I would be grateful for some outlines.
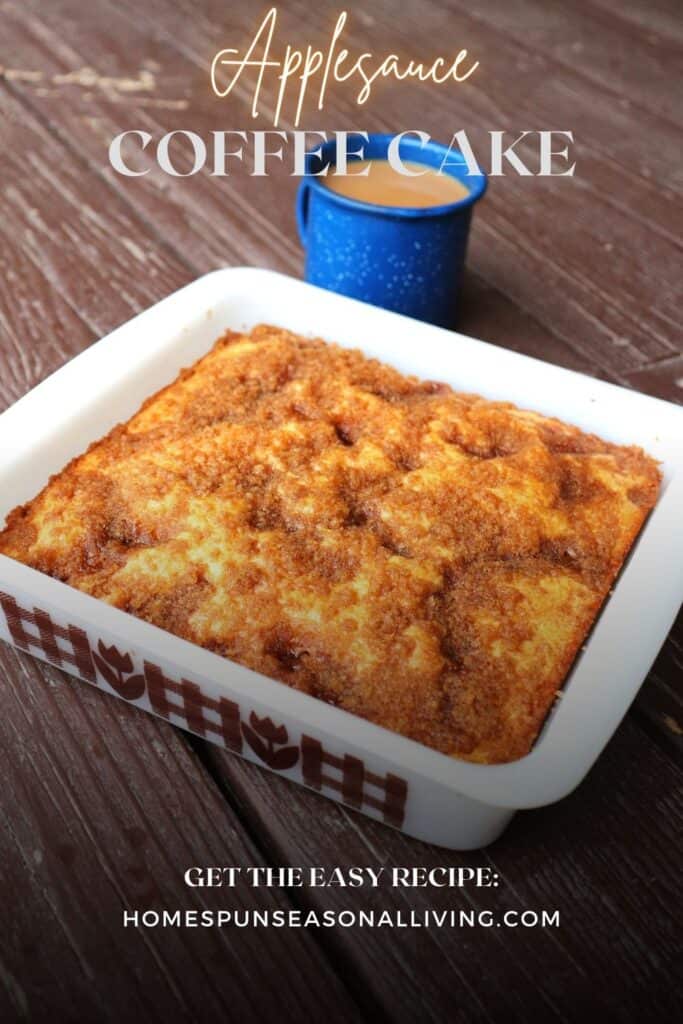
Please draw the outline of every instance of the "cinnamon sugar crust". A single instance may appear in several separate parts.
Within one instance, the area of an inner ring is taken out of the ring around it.
[[[515,760],[529,751],[567,673],[657,495],[661,478],[656,463],[638,448],[617,446],[554,419],[410,377],[354,351],[299,337],[277,327],[257,326],[250,334],[226,333],[207,355],[55,476],[34,500],[12,512],[0,537],[1,552],[201,646],[449,755],[488,763]]]

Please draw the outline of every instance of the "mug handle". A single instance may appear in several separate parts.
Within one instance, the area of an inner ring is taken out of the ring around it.
[[[300,184],[297,196],[296,212],[297,226],[301,244],[305,249],[307,242],[307,228],[310,188],[309,183],[304,179]]]

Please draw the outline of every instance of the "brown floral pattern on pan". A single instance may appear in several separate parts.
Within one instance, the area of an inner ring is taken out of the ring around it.
[[[480,762],[510,761],[528,752],[659,490],[658,465],[638,448],[614,445],[556,420],[404,375],[357,352],[261,326],[247,335],[228,333],[198,362],[54,478],[37,498],[12,513],[0,538],[1,552],[208,649],[446,754]],[[279,757],[266,738],[250,725],[254,745]]]
[[[142,671],[137,671],[130,653],[121,651],[115,644],[106,645],[100,638],[93,647],[86,631],[72,625],[61,626],[45,610],[24,608],[12,595],[0,591],[0,609],[4,615],[10,638],[17,647],[39,656],[95,685],[106,682],[118,696],[130,701],[138,701],[146,695],[156,714],[238,754],[245,754],[243,738],[254,757],[275,772],[297,768],[303,784],[360,810],[376,812],[385,823],[400,828],[404,822],[408,788],[405,780],[391,773],[380,775],[367,769],[363,761],[350,755],[338,756],[327,751],[319,740],[304,734],[298,744],[288,744],[288,731],[284,725],[273,723],[269,717],[259,718],[253,710],[247,714],[236,701],[225,698],[213,699],[199,684],[183,678],[179,682],[169,678],[158,665],[145,660]]]

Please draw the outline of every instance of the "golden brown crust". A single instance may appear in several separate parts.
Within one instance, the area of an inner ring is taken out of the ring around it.
[[[36,499],[11,513],[0,539],[1,552],[211,650],[453,756],[484,762],[509,761],[527,753],[638,531],[657,498],[660,476],[655,462],[637,448],[616,446],[556,420],[404,375],[361,354],[262,325],[246,336],[227,332],[210,353],[54,477]]]

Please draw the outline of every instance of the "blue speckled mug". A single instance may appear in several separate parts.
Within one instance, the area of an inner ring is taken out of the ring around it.
[[[336,159],[336,140],[331,140],[306,156],[306,177],[302,180],[297,197],[297,220],[300,239],[306,251],[305,277],[310,283],[441,326],[454,326],[458,292],[463,269],[473,205],[485,192],[487,181],[484,171],[470,176],[464,157],[433,141],[423,144],[418,137],[406,136],[400,140],[399,152],[401,159],[439,168],[448,153],[448,165],[443,169],[465,184],[470,193],[455,203],[425,208],[384,207],[349,198],[325,187],[324,178],[311,176]],[[355,150],[363,142],[363,159],[386,159],[393,134],[372,134],[367,141],[350,135],[348,149]],[[348,153],[349,162],[357,158]]]

